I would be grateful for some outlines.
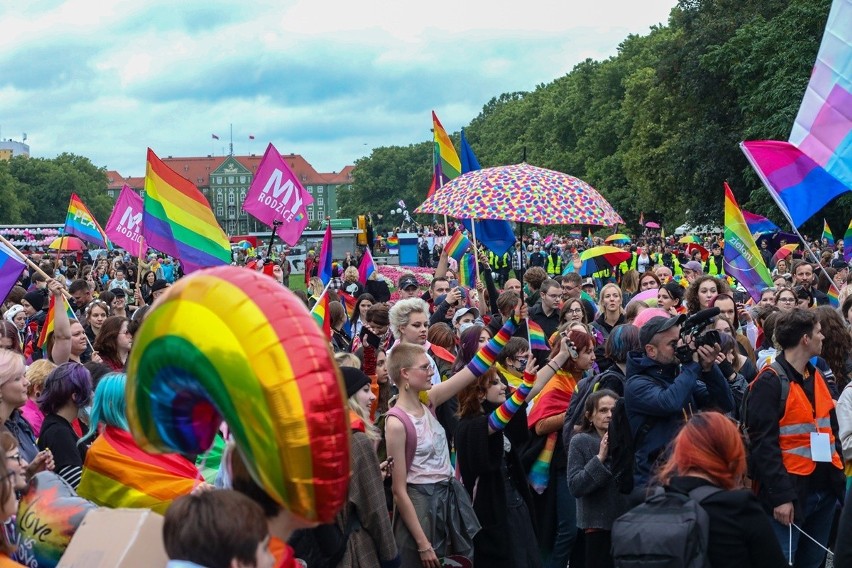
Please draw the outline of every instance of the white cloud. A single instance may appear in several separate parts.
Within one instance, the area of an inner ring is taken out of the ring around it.
[[[226,150],[230,124],[234,125],[235,152],[261,152],[269,140],[283,151],[300,153],[320,171],[337,171],[379,146],[416,144],[429,138],[430,110],[435,109],[447,130],[455,131],[472,120],[490,98],[506,92],[529,90],[562,76],[585,57],[608,58],[628,33],[645,33],[651,25],[665,22],[676,0],[601,0],[594,2],[545,0],[470,2],[435,0],[429,2],[310,0],[183,1],[161,0],[66,0],[0,5],[0,125],[3,137],[17,138],[26,131],[33,155],[49,157],[68,150],[125,175],[142,175],[148,145],[162,155],[204,155]],[[221,141],[211,145],[211,133],[219,134]]]

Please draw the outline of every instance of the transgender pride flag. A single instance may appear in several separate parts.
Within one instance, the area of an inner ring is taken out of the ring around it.
[[[747,141],[741,143],[741,148],[782,211],[794,227],[798,227],[838,195],[852,190],[852,0],[834,0],[811,77],[788,141]]]

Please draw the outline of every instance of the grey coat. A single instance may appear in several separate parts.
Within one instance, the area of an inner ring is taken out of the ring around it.
[[[611,530],[614,520],[629,510],[627,496],[620,493],[615,484],[612,474],[608,468],[609,458],[603,464],[597,457],[600,447],[601,438],[597,433],[579,432],[571,438],[568,456],[568,486],[571,493],[577,500],[577,526],[582,529],[596,529]]]

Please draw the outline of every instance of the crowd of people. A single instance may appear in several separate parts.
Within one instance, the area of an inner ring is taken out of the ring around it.
[[[709,234],[706,258],[688,253],[685,245],[650,235],[624,246],[631,257],[621,265],[581,275],[578,254],[596,240],[532,236],[504,256],[478,250],[480,280],[470,289],[459,285],[455,263],[440,249],[427,287],[409,272],[392,283],[376,277],[359,282],[357,254],[338,259],[331,283],[325,283],[307,266],[306,289],[294,291],[310,310],[324,292],[331,295],[329,345],[340,369],[351,421],[351,472],[348,501],[332,525],[303,526],[253,481],[240,455],[229,448],[209,483],[202,481],[193,456],[164,456],[186,472],[185,495],[135,505],[166,513],[165,548],[176,566],[428,567],[463,558],[482,567],[602,567],[619,565],[618,521],[657,492],[695,499],[710,520],[705,553],[711,567],[820,567],[831,548],[835,566],[852,565],[852,511],[842,505],[852,461],[852,289],[842,249],[808,242],[803,256],[774,260],[769,243],[761,244],[776,282],[754,300],[725,273],[720,240]],[[113,497],[99,494],[92,478],[122,464],[110,462],[106,443],[136,444],[128,432],[124,395],[126,365],[137,329],[180,272],[179,262],[154,255],[142,264],[119,255],[87,262],[31,255],[33,264],[3,303],[0,327],[0,437],[7,457],[0,469],[3,520],[13,522],[15,498],[38,471],[54,471],[83,496],[102,506],[113,506]],[[246,269],[262,270],[286,287],[287,262],[248,260]],[[68,296],[74,317],[55,309],[52,330],[44,325],[49,304]],[[839,307],[828,305],[831,282],[840,292]],[[14,558],[14,538],[7,538],[4,555]]]

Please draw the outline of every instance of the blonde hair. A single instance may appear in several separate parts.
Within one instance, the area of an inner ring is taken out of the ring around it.
[[[0,349],[0,386],[11,380],[16,378],[25,368],[23,354],[12,350]]]
[[[393,348],[387,356],[386,363],[389,379],[393,381],[396,386],[400,387],[399,380],[401,376],[401,369],[411,367],[414,363],[416,358],[426,353],[424,347],[416,344],[398,343]]]
[[[29,397],[34,396],[38,390],[40,390],[45,380],[52,370],[56,368],[55,364],[49,360],[45,359],[41,359],[33,362],[27,369],[25,375],[29,383],[27,393]]]
[[[400,334],[400,328],[408,323],[412,313],[425,313],[428,317],[429,309],[428,304],[423,300],[419,298],[407,298],[396,302],[389,311],[389,322],[390,328],[395,338],[399,340]]]
[[[610,282],[602,287],[599,293],[598,298],[598,305],[600,313],[605,313],[605,311],[603,303],[603,299],[607,290],[613,288],[618,291],[619,297],[621,299],[623,299],[623,294],[621,288],[617,284]],[[623,305],[619,304],[619,309],[620,313],[624,313]]]
[[[348,399],[348,403],[349,409],[357,415],[362,421],[365,427],[365,434],[371,441],[375,442],[381,439],[381,430],[371,422],[368,414],[360,404],[356,402],[353,396]]]
[[[321,279],[317,277],[311,277],[308,284],[307,288],[310,294],[318,298],[322,293],[325,287],[323,284]]]
[[[352,353],[344,352],[334,353],[334,358],[337,363],[339,367],[351,367],[361,369],[361,360],[357,356]]]
[[[345,269],[343,276],[344,281],[349,282],[356,282],[359,277],[359,273],[357,268],[353,266],[350,266]]]

